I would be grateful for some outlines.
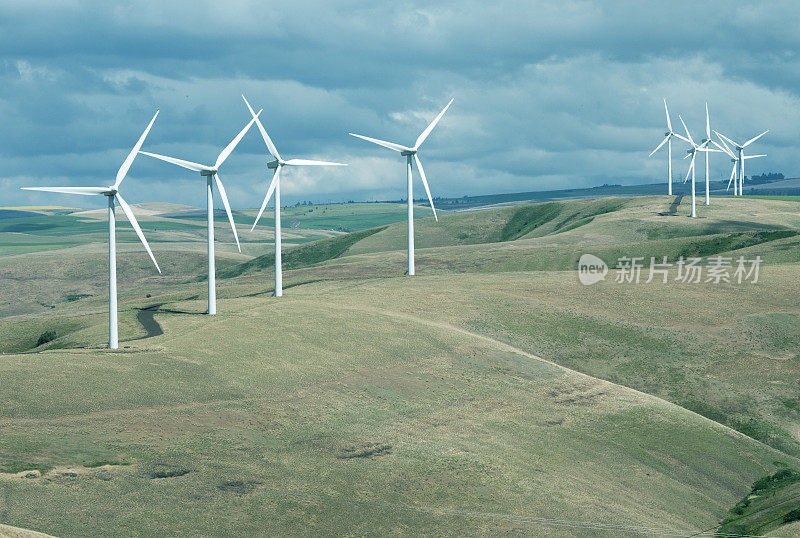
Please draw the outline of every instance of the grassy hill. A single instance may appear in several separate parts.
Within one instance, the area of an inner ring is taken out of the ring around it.
[[[47,252],[1,257],[7,277],[22,280],[33,256],[43,263],[26,285],[44,287],[50,275],[61,275],[60,288],[87,272],[96,281],[85,297],[71,300],[52,291],[53,305],[46,312],[0,318],[0,341],[12,352],[1,357],[0,483],[5,495],[1,522],[57,535],[162,534],[279,534],[498,533],[619,535],[625,532],[694,532],[734,523],[730,515],[763,477],[784,469],[800,470],[800,407],[795,386],[800,375],[800,304],[796,291],[800,218],[797,201],[719,198],[695,220],[685,218],[687,201],[663,196],[565,201],[447,215],[417,220],[418,277],[405,278],[405,224],[401,222],[302,244],[284,253],[286,296],[271,297],[272,254],[233,256],[221,268],[218,317],[202,316],[205,304],[201,250],[193,258],[158,246],[174,274],[166,283],[145,275],[146,255],[124,254],[135,263],[121,266],[120,282],[130,282],[120,299],[120,352],[103,351],[106,323],[102,254],[89,244],[72,247],[69,265]],[[618,256],[760,255],[765,259],[758,284],[684,284],[671,278],[668,284],[617,284],[611,272],[606,281],[587,288],[578,282],[574,268],[582,252],[593,252],[612,264]],[[164,334],[148,338],[139,318],[141,309],[152,305]],[[48,329],[58,333],[54,340],[35,346]],[[758,503],[786,516],[764,495]],[[792,499],[789,488],[774,498]]]
[[[133,528],[147,534],[178,528],[187,533],[368,532],[493,532],[548,529],[525,521],[524,516],[543,516],[576,522],[691,529],[716,524],[755,479],[772,470],[776,461],[795,466],[797,460],[658,398],[561,368],[502,342],[417,312],[424,312],[432,282],[422,279],[409,283],[391,280],[370,283],[371,293],[355,295],[350,285],[337,290],[322,284],[299,287],[285,300],[244,298],[224,300],[225,312],[216,318],[176,314],[159,315],[165,335],[135,342],[119,353],[65,350],[16,356],[0,365],[4,411],[0,432],[5,441],[0,456],[9,471],[28,468],[44,472],[44,478],[4,479],[6,522],[56,534],[114,534]],[[63,517],[63,504],[93,507],[78,517]],[[376,295],[391,300],[395,307],[376,306]],[[171,304],[171,308],[192,311],[192,302]],[[102,325],[91,330],[102,341]]]

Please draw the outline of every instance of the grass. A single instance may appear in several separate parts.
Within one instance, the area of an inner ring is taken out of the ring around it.
[[[796,202],[800,201],[800,196],[784,195],[756,195],[748,194],[747,198],[763,199],[767,200],[771,200],[792,201]]]
[[[475,534],[571,532],[533,524],[532,517],[695,530],[715,528],[762,476],[800,467],[800,414],[795,383],[800,371],[800,310],[796,295],[800,217],[789,200],[719,199],[695,220],[685,218],[686,198],[675,216],[663,215],[674,199],[667,196],[560,202],[417,219],[417,277],[405,279],[405,222],[307,243],[284,252],[285,281],[295,285],[280,300],[262,293],[274,261],[271,255],[232,257],[220,267],[219,312],[215,318],[185,314],[204,311],[203,285],[185,280],[203,271],[203,253],[156,251],[172,281],[149,275],[146,255],[120,255],[122,351],[99,351],[106,337],[102,252],[76,249],[59,260],[45,253],[4,260],[7,302],[31,294],[56,308],[0,320],[0,339],[7,352],[28,349],[46,329],[62,335],[50,344],[76,348],[5,356],[0,363],[0,400],[6,402],[0,426],[0,461],[32,462],[51,468],[85,468],[72,479],[4,480],[4,522],[58,534],[188,533]],[[619,256],[760,255],[765,259],[759,284],[688,285],[675,282],[621,285],[609,279],[588,288],[578,283],[574,270],[579,254],[588,250],[612,262]],[[800,494],[779,478],[756,501],[781,521],[794,516],[775,501]],[[157,318],[165,334],[142,340],[134,309],[163,302]],[[78,517],[64,517],[64,506],[91,506]],[[88,467],[85,462],[125,462],[131,465]],[[49,281],[58,282],[59,293],[46,289]],[[79,280],[99,280],[96,290]]]
[[[68,469],[88,461],[123,461],[132,463],[62,481],[6,481],[6,522],[59,535],[103,535],[176,529],[192,534],[308,532],[383,533],[396,529],[426,533],[525,530],[538,533],[542,528],[502,517],[474,518],[463,514],[478,512],[520,516],[554,514],[568,520],[695,528],[716,523],[756,478],[773,469],[773,460],[793,464],[795,460],[664,401],[538,361],[497,342],[405,313],[419,308],[430,283],[422,279],[401,285],[400,279],[369,283],[363,294],[321,283],[297,288],[283,299],[225,299],[216,318],[162,314],[165,335],[135,344],[129,353],[67,352],[18,356],[2,363],[0,395],[6,402],[0,436],[25,439],[29,459]],[[64,503],[91,506],[81,518],[63,517]],[[33,376],[41,382],[36,391],[21,391]],[[218,342],[232,336],[236,341],[236,353]],[[116,457],[86,458],[87,450]],[[263,344],[281,338],[281,349]],[[208,518],[209,513],[226,514],[225,518]]]
[[[282,267],[288,270],[305,267],[340,257],[354,244],[363,239],[383,230],[385,228],[375,228],[332,238],[318,240],[312,243],[305,244],[282,253]],[[256,270],[261,270],[274,267],[275,261],[275,253],[269,253],[218,272],[219,278],[232,278]],[[206,278],[204,274],[201,279]]]
[[[526,206],[521,208],[514,212],[503,228],[500,233],[500,241],[511,241],[529,233],[540,226],[555,219],[561,212],[562,208],[562,204],[556,203],[547,203],[545,204]]]
[[[48,472],[53,467],[39,463],[32,463],[20,461],[8,461],[4,462],[0,461],[0,473],[15,474],[30,471],[38,471],[43,474]]]
[[[783,468],[771,475],[765,476],[755,482],[750,492],[732,508],[718,530],[718,534],[755,535],[766,534],[786,524],[800,520],[800,511],[797,507],[800,502],[800,472],[787,468]]]
[[[83,466],[87,468],[97,468],[105,466],[125,466],[130,465],[130,462],[111,460],[99,460],[101,461],[96,461],[84,463]]]
[[[322,204],[310,206],[301,206],[285,207],[281,208],[282,224],[284,228],[293,229],[309,229],[330,230],[348,232],[359,231],[405,220],[407,216],[407,205],[400,203],[344,203],[342,204]],[[234,218],[237,223],[251,225],[257,213],[255,210],[241,210],[236,212]],[[265,213],[259,222],[261,226],[274,227],[274,219],[269,211]],[[419,216],[428,216],[433,214],[426,205],[418,205],[415,210]],[[203,215],[191,218],[204,219]]]

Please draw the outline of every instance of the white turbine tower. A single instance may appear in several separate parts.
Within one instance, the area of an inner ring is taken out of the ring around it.
[[[398,152],[407,158],[406,167],[407,171],[408,221],[408,275],[415,275],[414,253],[413,195],[412,180],[412,157],[416,164],[432,210],[437,223],[438,219],[430,192],[426,176],[417,152],[454,100],[453,97],[442,110],[417,138],[413,147],[409,147],[353,133],[348,133],[351,135]]]
[[[659,145],[650,153],[648,157],[652,156],[654,154],[666,143],[668,148],[667,161],[668,166],[667,169],[668,195],[672,195],[672,148],[671,141],[673,137],[686,141],[688,144],[688,140],[678,134],[673,132],[666,101],[664,98],[664,102],[666,117],[668,131],[665,133],[665,137]]]
[[[708,147],[708,140],[699,145],[694,142],[686,125],[679,114],[679,118],[685,130],[688,140],[692,147],[687,151],[687,155],[684,159],[691,156],[691,161],[684,183],[687,181],[690,175],[692,179],[692,189],[691,187],[692,201],[691,212],[690,217],[694,218],[697,216],[696,211],[696,181],[695,164],[697,152],[717,152],[721,150],[712,149]]]
[[[264,211],[274,191],[275,196],[275,296],[282,297],[281,225],[280,214],[280,183],[281,171],[284,166],[346,166],[346,164],[331,162],[302,159],[295,159],[283,160],[256,114],[244,96],[242,95],[244,101],[253,117],[267,147],[270,156],[274,159],[267,163],[267,168],[275,170],[272,180],[251,230],[253,230]]]
[[[217,158],[213,167],[162,155],[141,151],[141,153],[182,167],[200,173],[201,177],[206,177],[207,227],[208,275],[208,314],[216,315],[215,270],[214,230],[213,199],[213,180],[216,184],[228,217],[239,252],[241,252],[238,236],[224,186],[218,173],[218,169],[233,151],[255,121],[251,120],[222,151]]]
[[[710,151],[705,151],[705,205],[710,205],[710,191],[709,168],[709,157]],[[711,138],[710,119],[708,104],[706,101],[706,138],[703,139],[701,144],[708,148],[708,144],[712,142]]]
[[[85,195],[105,195],[108,199],[109,243],[109,349],[115,349],[119,348],[117,317],[117,298],[115,221],[114,204],[116,199],[159,272],[161,271],[137,221],[130,207],[125,201],[119,192],[120,185],[125,177],[159,113],[158,110],[117,172],[115,183],[107,187],[23,187],[22,190],[30,190]]]
[[[739,168],[738,173],[739,188],[738,190],[739,196],[743,196],[744,166],[744,161],[750,157],[745,156],[743,150],[748,146],[770,131],[767,130],[745,142],[744,144],[739,144],[727,137],[716,131],[713,132],[718,135],[722,141],[726,141],[731,144],[734,148],[738,157]],[[766,155],[760,155],[758,156],[753,156],[752,158],[760,157]]]

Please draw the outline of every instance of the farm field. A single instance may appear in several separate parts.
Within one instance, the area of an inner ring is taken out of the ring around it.
[[[327,216],[301,222],[296,245],[285,252],[285,297],[272,297],[271,233],[268,227],[239,254],[220,228],[219,315],[205,316],[203,221],[154,214],[142,224],[165,274],[154,276],[132,233],[119,257],[121,351],[102,350],[106,336],[105,260],[102,216],[63,221],[71,235],[45,225],[54,215],[5,219],[43,228],[1,232],[3,250],[24,232],[45,243],[48,235],[75,243],[29,251],[2,251],[3,291],[0,297],[0,399],[5,403],[0,425],[0,522],[56,535],[365,533],[617,535],[638,532],[712,532],[723,523],[737,532],[783,532],[784,505],[756,496],[778,519],[730,513],[764,476],[800,470],[800,304],[796,284],[800,271],[800,204],[790,199],[715,198],[696,220],[686,218],[688,197],[647,196],[575,200],[443,215],[416,220],[418,277],[405,278],[405,209],[359,204],[335,209],[353,235],[325,227]],[[759,282],[684,284],[671,268],[668,282],[632,283],[616,283],[613,266],[619,257],[720,257],[762,258]],[[577,280],[577,260],[583,252],[597,255],[613,267],[604,281],[586,287]],[[795,482],[773,482],[775,500],[794,499]],[[170,226],[185,234],[180,241],[152,240]],[[47,330],[56,337],[36,346]]]

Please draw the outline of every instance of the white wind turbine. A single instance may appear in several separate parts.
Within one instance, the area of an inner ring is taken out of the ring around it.
[[[731,144],[734,148],[736,152],[739,167],[738,172],[738,180],[739,184],[738,195],[743,196],[744,166],[744,161],[750,158],[756,158],[765,156],[767,155],[745,156],[743,150],[748,146],[770,131],[768,130],[763,132],[747,141],[743,144],[739,144],[727,137],[716,131],[713,132],[718,135],[722,141],[725,141]]]
[[[731,183],[734,185],[734,196],[738,196],[739,189],[738,182],[739,156],[732,151],[727,145],[723,139],[720,139],[722,146],[717,146],[722,148],[725,153],[731,157],[731,161],[733,164],[728,184],[727,183],[726,191],[730,189]],[[759,155],[745,156],[744,159],[750,159],[763,157],[767,156],[764,154]]]
[[[269,154],[274,160],[267,162],[267,168],[275,170],[273,177],[257,216],[251,229],[253,231],[274,192],[275,198],[275,296],[282,297],[282,271],[281,244],[280,195],[280,181],[281,171],[284,166],[346,166],[346,164],[331,162],[302,159],[295,159],[283,160],[256,114],[244,96],[242,95],[244,101],[253,117],[267,147]]]
[[[413,193],[412,182],[412,157],[415,161],[433,213],[437,223],[438,219],[433,203],[424,169],[417,154],[418,150],[453,102],[453,97],[442,110],[417,138],[413,147],[409,147],[398,144],[364,136],[359,134],[349,133],[351,135],[398,152],[407,158],[407,169],[408,223],[408,275],[415,275],[414,254]]]
[[[213,196],[213,180],[216,184],[230,223],[239,252],[241,252],[238,236],[224,186],[218,173],[218,169],[233,151],[255,121],[253,118],[222,151],[217,158],[213,166],[204,165],[171,157],[142,151],[140,153],[168,162],[199,173],[206,178],[207,224],[208,277],[208,314],[216,315],[215,270]]]
[[[687,155],[684,159],[691,156],[690,166],[685,179],[684,183],[687,181],[690,175],[692,179],[692,187],[691,191],[692,195],[691,217],[696,217],[696,183],[695,164],[697,152],[720,152],[721,150],[714,149],[707,147],[710,141],[706,140],[699,145],[694,142],[685,123],[679,114],[679,118],[685,130],[688,140],[692,147],[687,151]]]
[[[725,153],[732,156],[731,151],[719,144],[711,138],[710,118],[708,105],[706,102],[706,137],[702,141],[701,146],[708,148],[710,150],[705,152],[705,185],[706,189],[705,196],[705,205],[710,205],[710,189],[709,166],[709,153],[716,151]],[[709,144],[716,146],[717,150],[710,149]],[[728,188],[730,185],[730,180],[729,182]]]
[[[116,199],[159,272],[161,271],[137,221],[130,207],[125,201],[119,192],[120,185],[125,177],[160,111],[157,111],[132,150],[118,170],[114,184],[107,187],[23,187],[22,190],[30,190],[85,195],[105,195],[108,199],[109,245],[109,349],[118,349],[117,298],[115,217],[114,204]]]
[[[654,154],[666,143],[668,148],[667,159],[668,166],[667,168],[668,172],[667,176],[668,186],[668,195],[672,195],[672,148],[671,141],[674,136],[688,143],[687,139],[678,134],[673,132],[666,101],[664,98],[664,102],[666,117],[668,131],[665,133],[665,137],[659,145],[650,153],[648,157],[652,156]]]

